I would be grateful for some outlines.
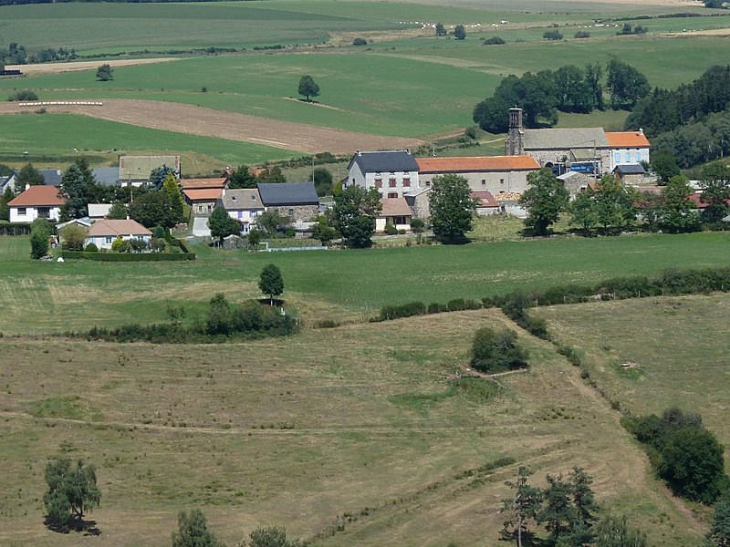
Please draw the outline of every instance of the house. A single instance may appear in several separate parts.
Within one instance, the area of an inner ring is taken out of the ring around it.
[[[624,165],[639,165],[643,162],[649,163],[650,159],[650,143],[641,129],[638,131],[616,132],[606,132],[606,137],[610,151],[609,171],[613,172],[617,166]]]
[[[376,219],[376,232],[384,232],[387,224],[393,225],[396,229],[401,230],[410,231],[410,221],[413,215],[412,211],[405,198],[381,198],[381,212]]]
[[[203,188],[201,189],[184,189],[182,192],[185,200],[191,207],[194,216],[209,216],[212,212],[221,198],[223,190],[222,188]]]
[[[98,167],[92,168],[92,172],[94,179],[98,185],[110,187],[119,185],[119,168],[115,167]]]
[[[182,190],[191,189],[222,189],[226,186],[227,178],[195,178],[193,179],[180,179],[178,182],[179,186]]]
[[[416,191],[415,191],[405,195],[404,198],[411,209],[414,218],[425,220],[430,217],[430,187],[426,187]]]
[[[85,245],[86,246],[93,242],[100,249],[111,249],[113,243],[118,237],[123,240],[138,239],[143,239],[148,245],[152,236],[152,232],[134,220],[123,220],[103,219],[97,221],[89,228]]]
[[[591,176],[581,172],[575,171],[569,171],[557,177],[557,178],[562,181],[565,187],[572,197],[573,197],[582,192],[587,190],[591,185],[595,183],[595,179]]]
[[[104,204],[88,203],[88,217],[93,220],[100,219],[106,217],[111,209],[112,204]]]
[[[391,150],[389,151],[366,152],[358,151],[349,162],[347,179],[343,183],[343,187],[355,185],[360,186],[368,190],[375,187],[383,198],[397,198],[409,193],[420,190],[418,165],[414,158],[408,150]]]
[[[280,216],[288,219],[291,224],[303,226],[313,221],[319,213],[319,199],[315,189],[314,182],[264,183],[258,183],[258,189],[261,201],[266,210],[274,212]]]
[[[419,180],[422,186],[429,187],[434,177],[447,174],[456,174],[467,179],[471,192],[490,192],[494,195],[507,192],[522,193],[527,189],[527,177],[529,173],[539,171],[540,166],[534,158],[526,155],[519,156],[445,157],[436,157],[420,158],[416,160],[419,172]]]
[[[148,183],[150,175],[152,171],[161,167],[168,167],[173,170],[177,178],[180,178],[181,170],[180,156],[174,155],[169,156],[121,156],[119,159],[119,171],[118,178],[122,186],[138,186]]]
[[[9,219],[11,223],[30,223],[39,218],[44,218],[53,221],[58,221],[60,217],[61,208],[66,202],[65,198],[59,194],[58,188],[52,186],[40,185],[38,186],[31,186],[15,198],[8,203],[9,209]]]
[[[501,205],[495,199],[491,192],[487,191],[480,191],[476,192],[471,192],[470,197],[478,203],[476,210],[476,214],[479,216],[486,216],[499,213],[502,211]]]
[[[638,164],[620,164],[615,167],[613,171],[614,175],[622,185],[635,185],[643,183],[645,171],[642,165]]]
[[[222,195],[221,201],[224,208],[228,213],[230,217],[236,219],[241,225],[241,232],[247,234],[255,225],[257,217],[264,212],[265,208],[262,202],[257,187],[250,189],[224,189]]]

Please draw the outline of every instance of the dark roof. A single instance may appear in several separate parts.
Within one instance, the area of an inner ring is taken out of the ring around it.
[[[119,167],[97,167],[92,169],[92,170],[96,183],[103,186],[114,186],[118,185],[119,179]]]
[[[353,157],[348,166],[348,170],[354,162],[359,166],[363,173],[378,172],[417,172],[419,168],[417,162],[408,151],[400,150],[392,151],[364,152],[357,152]]]
[[[258,188],[261,198],[262,203],[266,206],[307,205],[319,205],[319,200],[313,182],[300,182],[296,183],[258,183]]]
[[[635,175],[639,174],[644,175],[645,171],[642,165],[638,164],[628,164],[624,165],[620,165],[616,166],[615,171],[619,172],[622,175]]]
[[[39,172],[43,175],[44,179],[44,185],[58,187],[60,184],[62,177],[62,173],[60,170],[50,169],[40,169]]]

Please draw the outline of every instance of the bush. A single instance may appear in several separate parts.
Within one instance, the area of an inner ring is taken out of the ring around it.
[[[543,35],[543,39],[548,40],[556,41],[561,40],[563,39],[563,35],[557,30],[549,30],[551,31],[546,31]]]
[[[423,220],[419,219],[412,219],[410,223],[411,230],[415,233],[420,233],[424,231],[425,227],[425,223]]]
[[[510,330],[504,330],[497,332],[489,328],[485,327],[478,330],[475,334],[472,346],[470,364],[474,369],[488,373],[495,373],[519,369],[527,367],[527,352],[518,345],[516,334]]]
[[[393,224],[387,223],[386,224],[384,230],[384,232],[388,235],[394,235],[398,234],[398,230],[397,229]]]
[[[8,97],[8,101],[38,101],[38,95],[34,91],[30,90],[21,90],[13,94]]]
[[[579,39],[585,39],[590,37],[590,33],[586,31],[579,31],[575,33],[574,38]]]
[[[506,43],[505,40],[500,37],[496,36],[494,36],[484,40],[483,43],[485,45],[502,45]]]
[[[85,249],[85,252],[95,253],[99,250],[97,246],[92,242],[88,244]]]
[[[426,314],[426,307],[421,301],[416,301],[401,305],[386,306],[382,307],[380,311],[379,320],[390,320],[394,319]]]
[[[63,251],[62,255],[64,259],[86,259],[107,262],[154,262],[196,260],[196,255],[193,253],[186,254],[182,253],[144,253],[137,254],[125,253],[111,253],[91,251]]]
[[[363,46],[368,44],[367,40],[361,37],[357,37],[352,41],[353,46]]]

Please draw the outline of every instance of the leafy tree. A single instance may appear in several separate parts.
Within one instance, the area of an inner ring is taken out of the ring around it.
[[[85,158],[79,158],[64,171],[60,185],[60,192],[66,196],[66,203],[62,211],[62,217],[66,220],[84,217],[88,215],[88,205],[95,190],[95,182],[93,174]]]
[[[44,185],[45,181],[44,176],[30,163],[23,166],[16,176],[15,185],[16,191],[22,192],[25,189],[26,185],[34,186],[35,185]]]
[[[262,237],[262,231],[255,229],[250,229],[247,236],[247,241],[249,249],[253,250],[257,249],[261,241]]]
[[[481,129],[495,134],[507,132],[509,126],[508,113],[513,104],[509,99],[496,95],[486,99],[477,104],[474,109],[472,118],[474,122],[478,124]]]
[[[327,217],[324,215],[320,215],[316,217],[314,225],[312,229],[312,237],[319,240],[324,244],[326,244],[337,237],[337,232],[333,227],[329,225]]]
[[[594,107],[600,110],[604,109],[603,87],[602,85],[603,69],[600,63],[595,63],[586,65],[585,72],[585,78],[586,82],[592,91],[593,97],[593,103]]]
[[[331,172],[327,169],[322,167],[318,167],[313,170],[313,180],[317,194],[320,197],[328,195],[332,193],[333,178]]]
[[[564,112],[569,112],[588,113],[593,110],[595,97],[595,92],[590,82],[587,78],[584,70],[573,65],[567,65],[560,68],[553,73],[553,77],[555,82],[557,101],[557,108]]]
[[[506,329],[498,332],[486,327],[476,330],[472,346],[470,364],[474,369],[488,373],[495,373],[518,369],[527,367],[527,351],[520,347],[517,342],[517,336],[513,331]]]
[[[168,228],[173,228],[177,222],[167,192],[160,190],[149,190],[151,191],[136,193],[134,199],[129,206],[129,216],[146,227],[151,228],[155,226],[162,226]]]
[[[162,189],[167,194],[170,205],[170,214],[176,223],[184,221],[183,214],[183,200],[178,183],[177,179],[174,174],[170,173],[164,180]]]
[[[87,238],[88,232],[84,227],[77,224],[72,224],[65,227],[60,231],[60,235],[63,241],[63,247],[72,250],[83,250],[86,238]]]
[[[82,524],[84,514],[100,504],[101,493],[97,485],[96,475],[94,466],[85,466],[83,460],[78,460],[75,465],[67,458],[59,458],[49,462],[45,469],[45,479],[48,486],[48,490],[43,499],[47,514],[46,521],[49,526],[56,528],[67,529],[71,526]]]
[[[239,165],[236,170],[231,173],[228,178],[228,189],[255,188],[257,183],[256,178],[250,171],[247,165]]]
[[[644,75],[630,65],[616,59],[612,59],[608,64],[607,71],[607,87],[610,92],[612,108],[631,108],[641,99],[649,94],[650,89],[648,81]]]
[[[250,536],[249,547],[295,547],[296,543],[287,539],[286,532],[283,527],[275,526],[271,526],[269,527],[260,527],[251,532]]]
[[[429,204],[431,215],[431,223],[434,234],[440,241],[447,243],[458,243],[466,241],[466,234],[472,227],[473,216],[476,209],[476,202],[470,197],[470,188],[466,178],[452,174],[447,174],[434,177],[429,195]]]
[[[528,483],[529,478],[533,473],[526,467],[521,466],[518,471],[518,476],[515,482],[508,481],[504,483],[513,491],[509,498],[504,498],[502,512],[507,512],[510,516],[504,523],[501,533],[503,539],[510,539],[515,540],[518,547],[531,544],[533,535],[529,527],[530,523],[534,523],[540,510],[542,499],[542,492]]]
[[[211,232],[211,236],[219,239],[219,243],[222,244],[224,238],[230,235],[238,235],[240,232],[240,225],[238,221],[229,216],[228,212],[223,207],[217,206],[213,211],[208,220],[208,226]]]
[[[218,541],[215,537],[208,529],[206,519],[203,513],[198,509],[193,509],[189,515],[184,511],[180,512],[178,516],[178,531],[172,533],[172,547],[224,547],[224,544]]]
[[[162,188],[165,181],[172,175],[177,181],[174,169],[163,164],[162,166],[153,169],[150,173],[149,178],[149,182],[154,188],[158,190]]]
[[[588,188],[584,191],[578,193],[574,200],[570,203],[568,209],[571,214],[571,224],[580,226],[585,235],[589,235],[598,223],[598,216],[596,210],[593,190]]]
[[[438,22],[435,27],[435,32],[436,36],[446,36],[447,32],[444,26],[441,22]]]
[[[363,46],[368,44],[366,43],[368,43],[366,39],[361,37],[355,37],[352,42],[353,46]]]
[[[464,25],[460,24],[455,26],[454,31],[454,37],[458,40],[465,40],[466,36],[466,33]]]
[[[280,270],[275,264],[269,264],[263,268],[259,279],[258,286],[262,293],[269,295],[271,305],[273,306],[273,298],[282,294],[284,289],[284,281]]]
[[[332,216],[334,226],[340,233],[345,240],[346,246],[354,248],[366,248],[372,245],[371,238],[375,230],[375,219],[381,210],[380,195],[375,187],[368,190],[354,185],[346,188],[339,194],[334,196],[334,204]]]
[[[115,201],[112,205],[107,215],[107,219],[126,219],[129,214],[128,208],[123,202],[119,201]]]
[[[594,528],[595,534],[595,547],[648,547],[646,536],[639,531],[629,527],[625,516],[621,518],[611,516],[607,516],[598,523]]]
[[[727,495],[720,499],[715,505],[710,529],[707,534],[707,547],[730,547],[730,499]]]
[[[210,300],[206,325],[207,333],[211,335],[225,335],[229,334],[232,322],[232,311],[230,305],[222,293],[218,293]]]
[[[107,62],[98,67],[96,74],[96,79],[104,82],[113,80],[113,69]]]
[[[300,79],[298,86],[298,94],[304,96],[305,96],[307,102],[311,102],[311,97],[318,97],[320,94],[320,87],[313,79],[310,75],[303,75]]]
[[[707,222],[718,222],[727,214],[728,210],[727,201],[730,200],[730,166],[719,163],[713,163],[702,168],[700,179],[700,186],[702,190],[702,201],[708,205],[702,213],[703,220]]]
[[[700,217],[693,209],[693,205],[688,199],[692,192],[687,179],[683,175],[678,175],[671,178],[663,191],[663,201],[662,205],[660,226],[670,233],[677,233],[694,231],[700,228]]]
[[[662,149],[652,155],[651,162],[652,168],[659,177],[661,182],[665,184],[673,177],[680,174],[680,168],[673,154],[668,149]]]
[[[551,30],[544,32],[543,37],[544,40],[558,41],[563,39],[563,35],[557,30]]]
[[[279,215],[275,210],[271,210],[261,213],[256,220],[257,225],[261,231],[271,237],[273,237],[277,234],[279,227],[285,225],[288,221],[288,219]]]
[[[525,225],[537,235],[547,235],[551,225],[558,220],[561,212],[567,209],[569,198],[569,192],[565,189],[564,185],[549,168],[543,168],[539,171],[528,174],[528,188],[520,198],[520,204],[528,209],[529,215],[525,220]]]
[[[260,171],[256,178],[258,182],[269,183],[279,183],[286,182],[286,179],[282,172],[280,167],[275,165],[273,166],[267,165]]]
[[[632,190],[624,186],[612,175],[604,175],[597,183],[594,198],[598,224],[603,227],[604,233],[608,233],[609,229],[621,230],[630,225],[636,217],[635,194]]]
[[[0,196],[0,220],[9,221],[9,202],[13,200],[15,196],[12,186],[6,186],[2,196]]]

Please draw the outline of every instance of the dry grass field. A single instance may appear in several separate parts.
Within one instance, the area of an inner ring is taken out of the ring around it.
[[[155,546],[168,543],[179,510],[201,506],[218,536],[232,546],[258,525],[284,524],[291,536],[314,540],[314,545],[413,546],[498,546],[500,500],[508,492],[503,483],[514,476],[518,465],[530,465],[541,483],[546,473],[568,472],[574,465],[584,466],[594,478],[598,501],[613,512],[624,514],[647,531],[656,546],[698,545],[702,527],[652,479],[645,456],[619,425],[618,416],[548,344],[521,333],[520,337],[531,353],[531,371],[499,378],[499,387],[484,380],[449,384],[458,366],[466,360],[470,336],[479,326],[509,323],[496,309],[305,332],[292,338],[237,344],[191,346],[91,343],[51,338],[4,338],[0,372],[0,452],[5,470],[0,477],[0,545],[66,546],[75,545]],[[42,525],[43,468],[48,458],[61,452],[97,465],[103,505],[91,514],[101,532],[101,537],[54,534]],[[487,472],[477,469],[506,456],[516,463]],[[334,533],[338,521],[345,529]]]

